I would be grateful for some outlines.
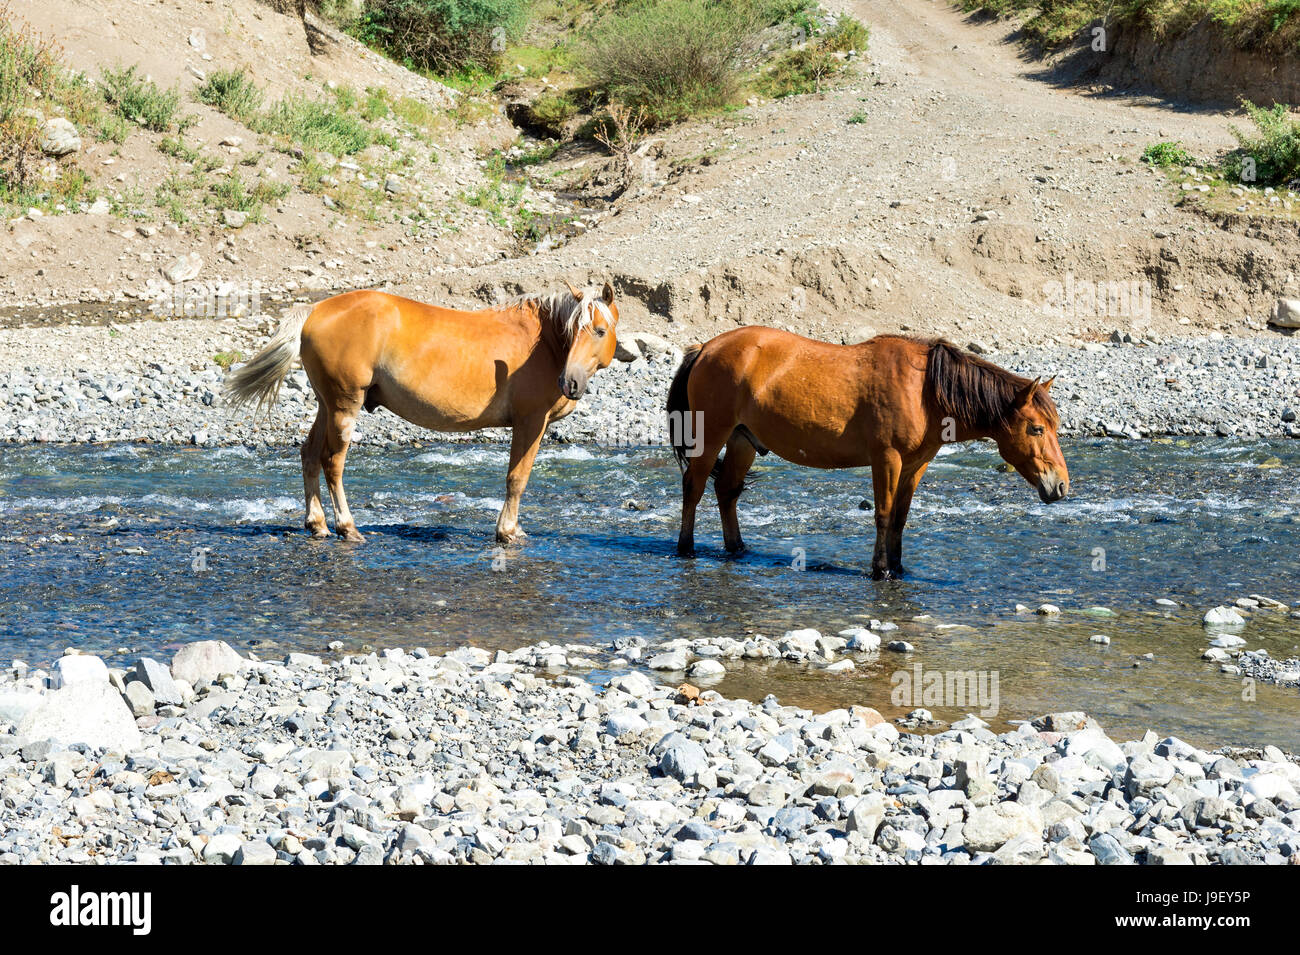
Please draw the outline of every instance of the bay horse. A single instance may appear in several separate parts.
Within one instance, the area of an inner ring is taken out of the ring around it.
[[[618,313],[612,286],[607,282],[599,293],[568,286],[566,291],[521,297],[498,307],[465,311],[426,304],[379,291],[354,291],[289,309],[267,346],[228,378],[226,390],[233,404],[270,408],[294,362],[299,357],[318,399],[317,417],[301,449],[306,505],[305,527],[316,539],[329,537],[318,478],[323,468],[334,508],[336,534],[348,541],[363,541],[349,510],[343,486],[344,465],[359,412],[384,407],[415,425],[441,432],[467,432],[490,427],[511,427],[512,437],[505,498],[496,527],[496,540],[513,544],[526,536],[518,524],[518,507],[546,427],[573,412],[592,375],[610,364],[615,354]]]
[[[876,536],[870,575],[876,579],[902,576],[902,534],[914,493],[928,465],[944,444],[991,437],[1003,458],[1037,490],[1043,503],[1058,501],[1068,494],[1069,474],[1057,439],[1059,416],[1049,393],[1053,380],[1025,379],[944,341],[885,335],[854,345],[829,344],[767,327],[742,327],[687,350],[671,384],[667,404],[673,449],[684,478],[678,554],[693,554],[696,508],[713,476],[727,552],[744,550],[736,507],[756,454],[771,451],[793,463],[824,469],[872,467]]]

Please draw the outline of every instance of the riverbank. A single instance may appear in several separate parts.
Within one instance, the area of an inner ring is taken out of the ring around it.
[[[252,355],[265,341],[265,322],[234,318],[222,321],[142,322],[125,327],[105,325],[0,330],[0,388],[12,398],[0,411],[0,441],[13,443],[137,441],[168,444],[231,445],[286,445],[301,442],[315,414],[315,398],[301,369],[291,375],[269,420],[225,408],[222,396],[223,368],[216,365]],[[1072,346],[995,348],[972,342],[993,360],[1025,375],[1057,378],[1052,392],[1061,409],[1063,435],[1129,437],[1181,436],[1300,437],[1300,354],[1291,338],[1268,332],[1257,337],[1181,337],[1077,343]],[[653,339],[641,360],[617,363],[596,376],[574,414],[551,428],[551,439],[623,447],[660,444],[664,437],[663,400],[680,354],[672,342]],[[406,445],[430,440],[434,436],[382,410],[359,421],[357,441]],[[468,440],[506,440],[507,431],[465,435]]]
[[[139,659],[130,671],[108,670],[96,657],[66,657],[51,668],[60,690],[45,690],[50,674],[12,666],[0,683],[0,861],[277,864],[482,863],[808,863],[1081,864],[1294,863],[1300,860],[1300,765],[1273,746],[1254,752],[1208,752],[1156,733],[1118,744],[1082,712],[1046,714],[995,736],[974,716],[931,737],[901,731],[867,707],[816,714],[767,700],[757,704],[661,685],[634,671],[595,682],[579,677],[591,648],[540,645],[494,654],[468,646],[442,656],[394,651],[327,659],[294,653],[281,664],[245,659],[211,640],[181,648],[171,665]]]

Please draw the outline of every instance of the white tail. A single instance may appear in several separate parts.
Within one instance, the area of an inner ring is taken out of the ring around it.
[[[255,401],[257,413],[270,408],[276,401],[281,385],[299,354],[302,328],[315,306],[306,303],[293,306],[285,312],[274,336],[258,354],[235,370],[226,378],[225,391],[232,405],[237,407],[247,405]]]

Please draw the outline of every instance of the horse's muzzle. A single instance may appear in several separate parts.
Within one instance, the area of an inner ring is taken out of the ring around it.
[[[557,382],[559,389],[564,396],[571,400],[577,400],[584,394],[589,380],[589,375],[581,369],[567,369],[559,377]]]
[[[1063,499],[1067,496],[1069,488],[1068,479],[1061,478],[1050,472],[1041,477],[1038,484],[1038,492],[1042,503],[1052,503]]]

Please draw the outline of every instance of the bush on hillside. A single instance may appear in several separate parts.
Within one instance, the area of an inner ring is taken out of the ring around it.
[[[1238,149],[1228,155],[1222,167],[1227,179],[1265,186],[1284,185],[1300,177],[1300,121],[1292,117],[1289,105],[1277,104],[1270,108],[1259,107],[1247,101],[1242,104],[1255,128],[1253,132],[1244,131],[1234,126],[1230,129],[1240,145]]]
[[[73,177],[83,183],[84,174],[70,172],[59,176],[69,182],[41,182],[40,170],[48,164],[40,148],[42,118],[63,116],[83,130],[98,125],[102,111],[98,96],[85,80],[67,71],[62,63],[58,48],[51,40],[38,35],[11,14],[6,4],[0,2],[0,200],[17,200],[27,190],[39,187],[47,191],[53,190],[69,197]]]
[[[527,20],[528,0],[367,0],[352,29],[363,42],[382,49],[395,59],[417,69],[442,74],[451,74],[474,68],[497,70],[506,42],[519,34]]]
[[[762,24],[752,3],[726,0],[637,0],[617,6],[596,24],[577,59],[596,87],[631,107],[644,109],[653,122],[673,121],[730,102],[739,88],[744,58]]]

